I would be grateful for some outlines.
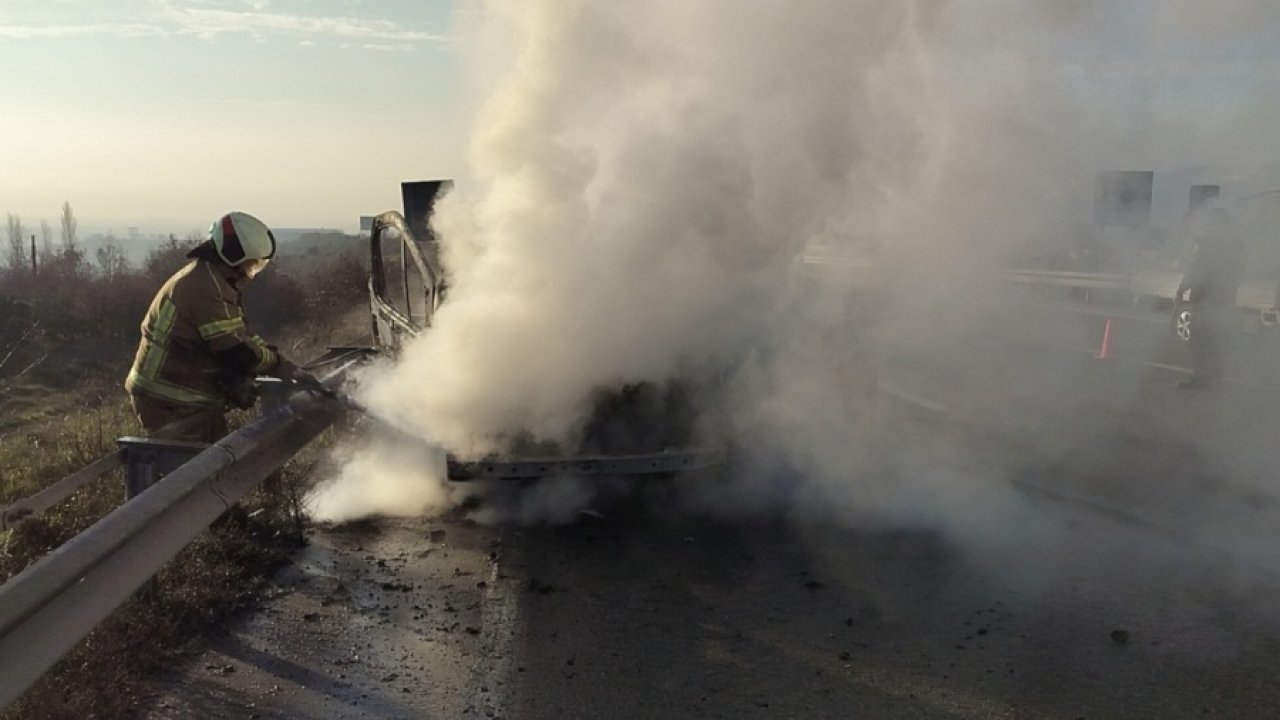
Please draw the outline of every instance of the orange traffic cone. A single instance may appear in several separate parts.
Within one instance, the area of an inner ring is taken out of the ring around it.
[[[1103,335],[1099,349],[1095,354],[1095,359],[1106,360],[1111,359],[1111,342],[1110,338],[1111,330],[1111,320],[1109,317],[1105,323]]]

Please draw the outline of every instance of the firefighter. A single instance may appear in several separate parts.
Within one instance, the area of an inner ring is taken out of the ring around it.
[[[1175,305],[1189,301],[1192,321],[1190,344],[1193,368],[1191,377],[1177,384],[1182,389],[1197,389],[1209,387],[1222,379],[1224,370],[1224,352],[1243,270],[1244,258],[1242,242],[1231,226],[1229,215],[1224,208],[1215,206],[1204,209],[1202,223],[1195,235],[1195,243],[1186,273],[1176,292]]]
[[[208,239],[188,253],[189,262],[163,284],[150,305],[141,326],[142,337],[125,385],[136,413],[148,436],[153,438],[213,443],[227,433],[225,414],[229,406],[250,408],[256,399],[255,375],[267,375],[302,384],[316,384],[315,378],[282,356],[277,349],[247,329],[239,289],[264,269],[276,251],[275,237],[262,221],[244,212],[231,212],[218,219],[210,228]]]

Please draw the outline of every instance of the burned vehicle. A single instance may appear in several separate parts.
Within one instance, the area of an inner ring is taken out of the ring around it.
[[[725,452],[696,445],[694,405],[688,389],[674,381],[662,384],[642,383],[596,390],[592,412],[576,447],[563,448],[516,436],[506,441],[506,451],[500,456],[464,460],[448,456],[448,478],[454,481],[493,479],[533,479],[552,476],[666,476],[718,467],[725,462]],[[447,292],[448,282],[439,260],[439,245],[429,223],[435,202],[451,188],[450,180],[401,183],[404,212],[388,211],[369,219],[369,296],[373,353],[395,357],[410,340],[430,331],[433,318]]]

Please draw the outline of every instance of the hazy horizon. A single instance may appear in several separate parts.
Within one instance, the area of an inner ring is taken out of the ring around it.
[[[275,227],[327,227],[354,232],[360,216],[400,207],[399,182],[450,177],[465,186],[484,76],[505,71],[466,63],[476,41],[473,18],[486,13],[486,3],[455,0],[123,0],[108,7],[91,0],[8,0],[0,6],[0,91],[9,109],[0,149],[10,171],[0,178],[0,211],[16,215],[36,233],[42,219],[57,228],[62,202],[71,202],[83,232],[183,234],[206,229],[213,218],[232,208],[252,212]],[[1280,115],[1273,90],[1280,82],[1280,46],[1271,30],[1278,14],[1251,0],[1226,3],[1222,12],[1189,21],[1189,9],[1145,0],[1108,9],[1087,2],[1050,20],[1064,27],[1082,16],[1092,18],[1087,57],[1067,43],[1044,48],[1046,59],[1092,108],[1098,126],[1120,123],[1137,130],[1112,153],[1094,153],[1095,170],[1155,170],[1157,215],[1176,213],[1188,180],[1222,184],[1226,197],[1280,187],[1274,143],[1263,130]],[[1222,126],[1257,135],[1261,144],[1241,153],[1234,139],[1215,135]],[[1065,189],[1089,196],[1091,176],[1059,178]],[[553,11],[572,14],[568,4]]]
[[[462,166],[462,82],[455,60],[451,0],[388,0],[374,4],[341,0],[125,0],[108,6],[88,0],[9,0],[0,6],[0,93],[8,110],[0,146],[8,171],[0,180],[0,211],[14,214],[37,233],[41,219],[57,228],[63,201],[71,202],[83,232],[183,233],[207,228],[212,219],[232,208],[254,213],[273,226],[357,229],[358,217],[400,207],[399,181],[459,174]]]

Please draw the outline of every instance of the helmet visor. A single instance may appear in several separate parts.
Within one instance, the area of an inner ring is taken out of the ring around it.
[[[270,258],[265,258],[246,261],[243,265],[243,271],[246,277],[250,279],[254,278],[265,269],[270,263]]]

